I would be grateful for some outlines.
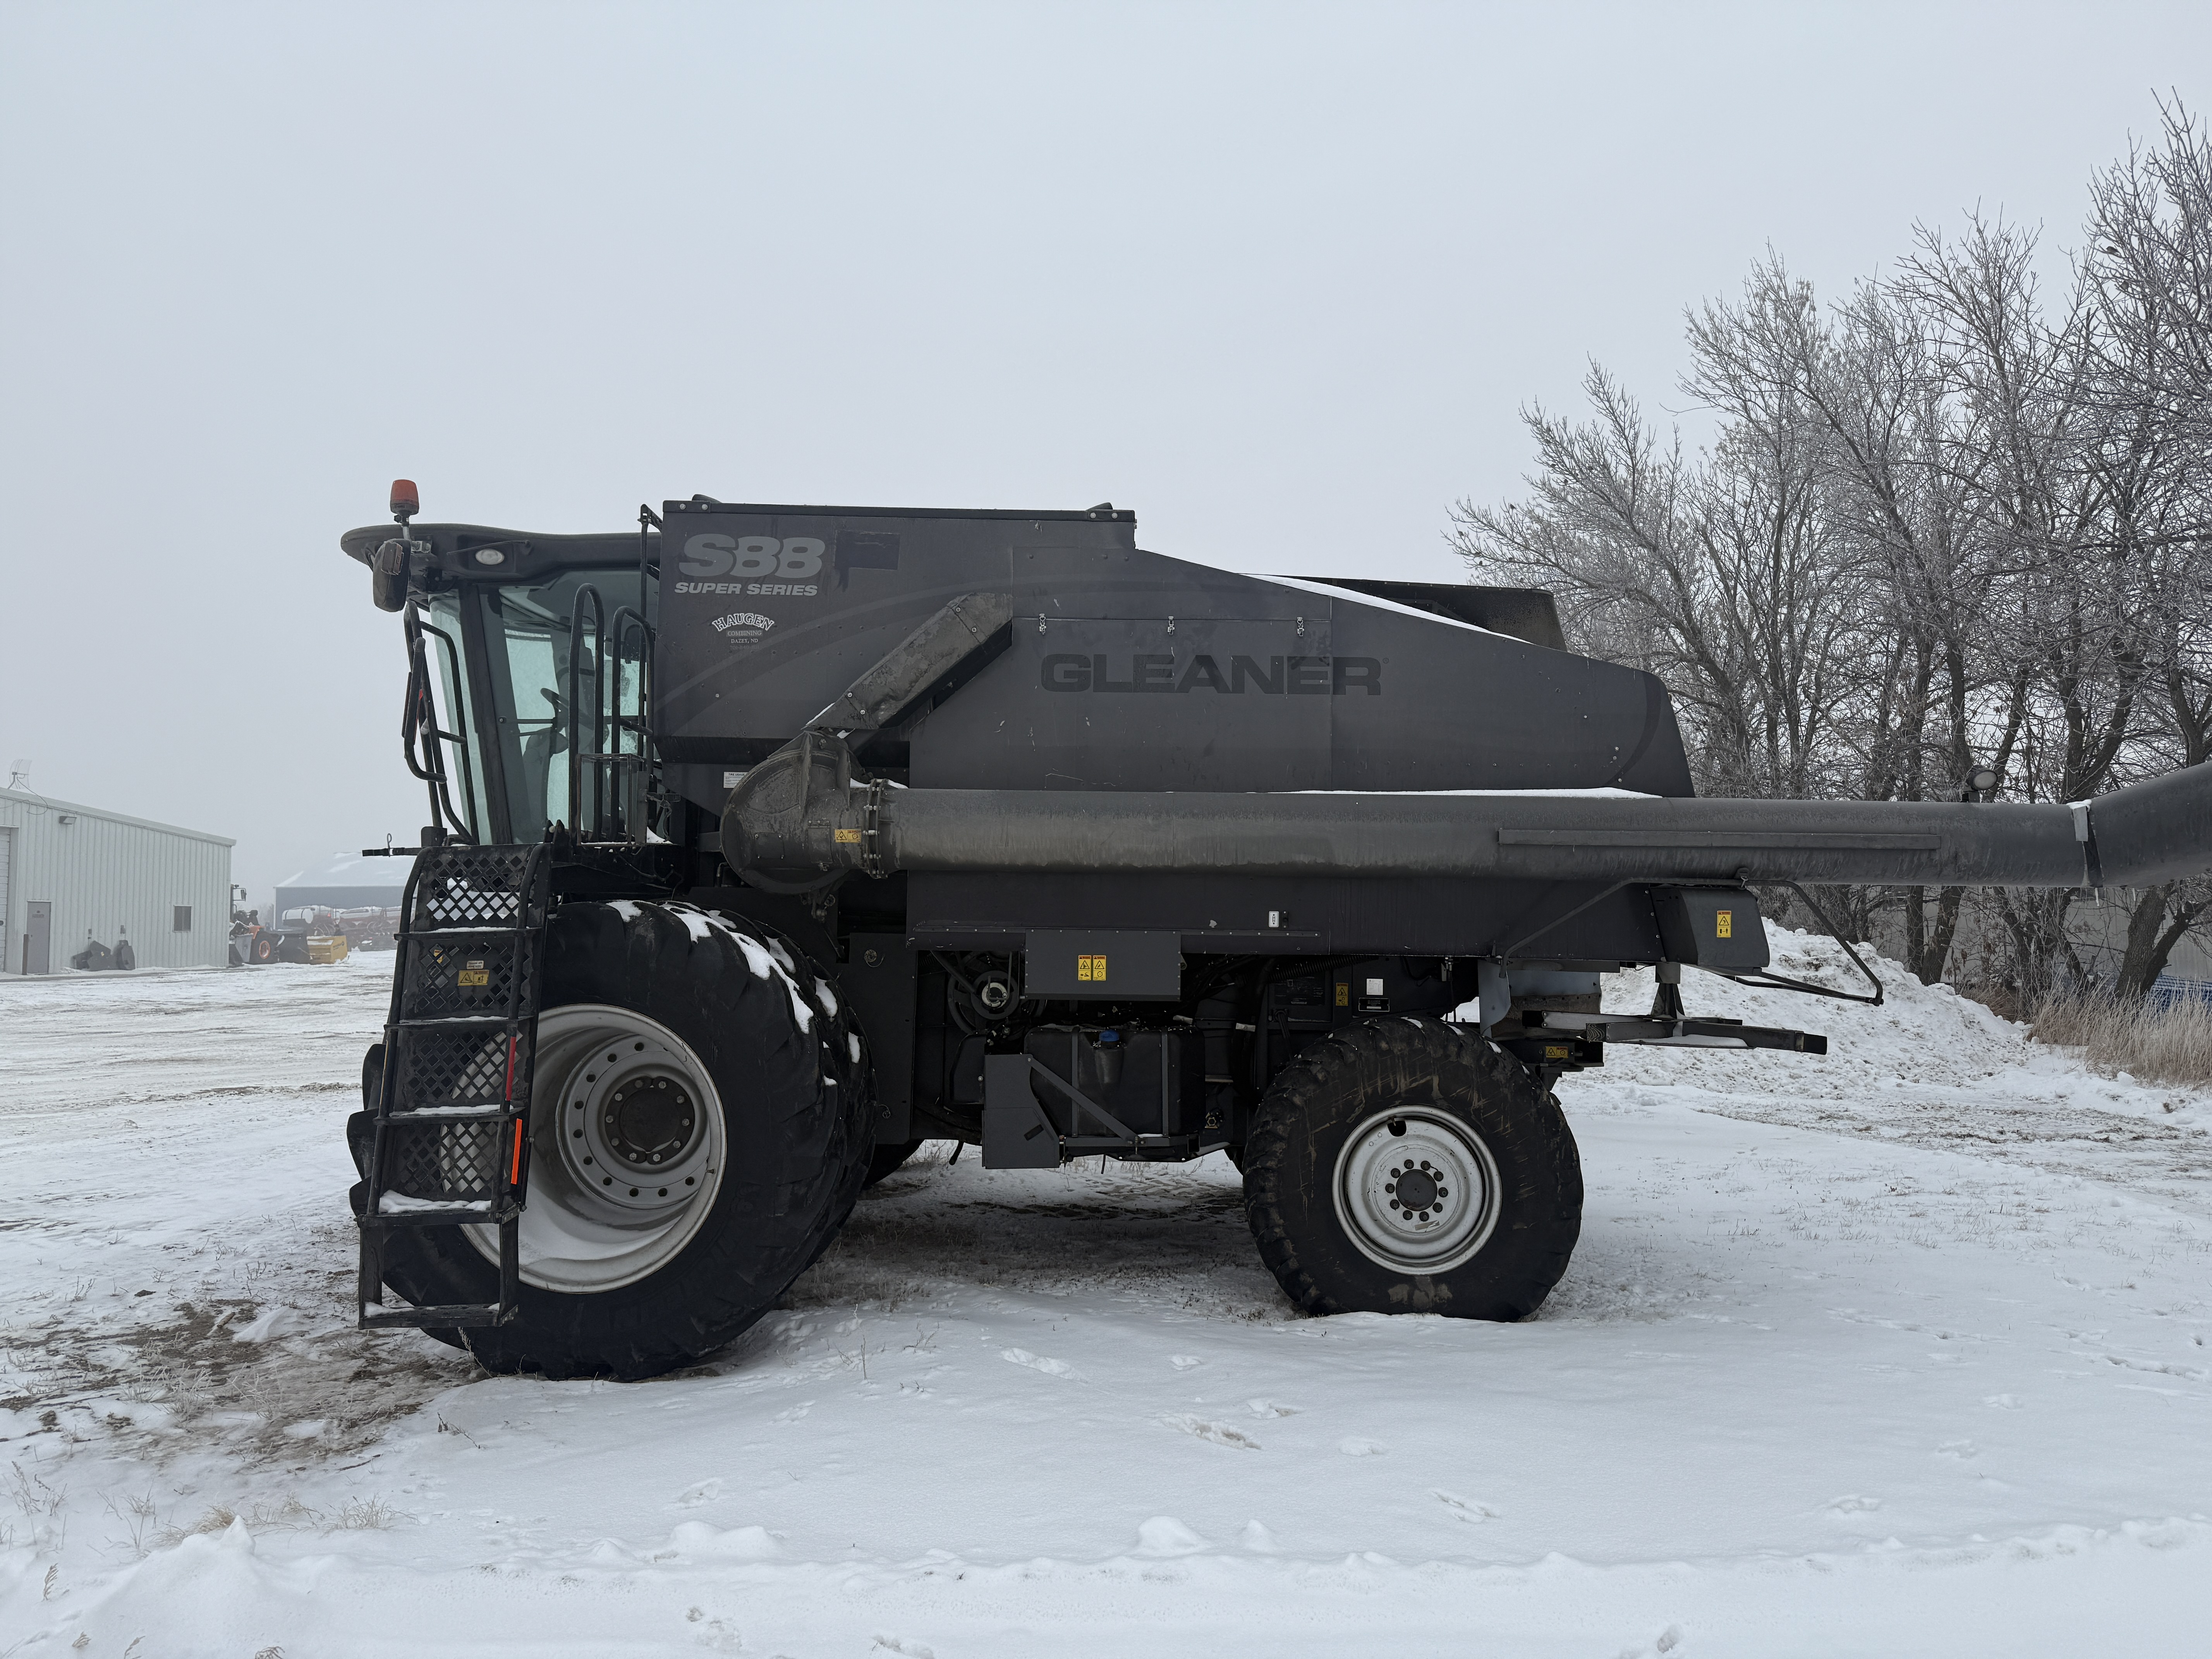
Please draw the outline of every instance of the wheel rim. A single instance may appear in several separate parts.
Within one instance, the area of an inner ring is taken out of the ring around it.
[[[1495,1160],[1480,1136],[1461,1120],[1433,1108],[1409,1107],[1377,1113],[1349,1136],[1338,1159],[1334,1189],[1337,1214],[1346,1235],[1363,1254],[1387,1268],[1412,1274],[1433,1275],[1458,1267],[1481,1250],[1497,1224],[1499,1182]]]
[[[666,1266],[691,1242],[713,1207],[723,1167],[724,1126],[720,1095],[696,1053],[668,1028],[634,1011],[607,1005],[578,1004],[548,1011],[539,1019],[532,1086],[532,1180],[518,1231],[520,1278],[536,1288],[572,1294],[599,1293],[636,1282]],[[494,1262],[499,1256],[498,1230],[488,1225],[465,1229],[476,1249]]]

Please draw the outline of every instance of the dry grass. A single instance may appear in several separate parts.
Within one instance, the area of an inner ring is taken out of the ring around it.
[[[2082,1048],[2086,1064],[2106,1076],[2124,1072],[2141,1081],[2155,1084],[2199,1085],[2212,1083],[2212,1006],[2196,1000],[2180,1001],[2167,1008],[2122,1001],[2102,989],[2057,994],[2045,1001],[2033,1024],[2032,1041]]]
[[[258,1504],[242,1516],[250,1532],[315,1532],[329,1534],[344,1531],[390,1530],[401,1520],[414,1520],[377,1498],[349,1499],[336,1511],[318,1510],[289,1495],[280,1502]],[[195,1522],[164,1528],[153,1535],[155,1541],[167,1547],[193,1535],[224,1533],[240,1516],[235,1511],[220,1505],[210,1507]]]

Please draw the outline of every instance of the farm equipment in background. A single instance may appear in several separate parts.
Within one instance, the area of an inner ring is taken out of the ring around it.
[[[136,968],[135,952],[127,938],[127,930],[118,926],[118,941],[112,948],[95,939],[88,929],[85,946],[70,958],[70,968],[81,971],[132,971]]]
[[[261,923],[258,911],[234,911],[229,946],[231,965],[263,964],[277,962],[325,964],[343,959],[352,949],[392,950],[398,913],[396,907],[367,907],[338,910],[325,906],[303,906],[285,909],[272,926]]]
[[[369,906],[337,908],[330,912],[329,924],[333,933],[346,939],[351,950],[374,951],[395,950],[401,915],[398,906]]]
[[[258,910],[243,908],[244,890],[234,885],[229,932],[228,938],[228,964],[234,967],[264,963],[275,959],[274,935],[263,928]]]
[[[280,914],[274,927],[263,935],[270,942],[270,960],[303,963],[321,960],[325,964],[343,954],[343,951],[335,953],[324,941],[343,935],[333,911],[325,907],[310,906],[289,908]]]
[[[1231,573],[1141,550],[1129,511],[968,512],[728,504],[703,495],[641,510],[635,533],[561,536],[414,520],[416,492],[402,481],[387,525],[346,533],[380,607],[403,617],[405,757],[432,806],[404,900],[390,1014],[351,1121],[362,1323],[422,1328],[497,1369],[641,1376],[695,1362],[750,1326],[829,1245],[860,1191],[933,1137],[978,1145],[986,1168],[1049,1170],[1077,1158],[1234,1160],[1259,1254],[1299,1308],[1517,1319],[1538,1307],[1565,1270],[1579,1232],[1583,1175],[1553,1085],[1621,1044],[1824,1053],[1820,1036],[1696,1015],[1681,970],[1878,1003],[1872,991],[1798,983],[1771,971],[1755,884],[1828,884],[2136,885],[2212,868],[2212,769],[2200,767],[2074,806],[1994,802],[1992,775],[1960,804],[1695,799],[1671,701],[1655,677],[1567,652],[1549,595],[1532,591]],[[1655,967],[1650,1009],[1606,1010],[1607,976]]]

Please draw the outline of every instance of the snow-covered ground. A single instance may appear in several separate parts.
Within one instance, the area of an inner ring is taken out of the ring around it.
[[[2175,1654],[2203,1650],[2212,1603],[2212,1101],[2094,1077],[1979,1008],[1889,970],[1891,1005],[1874,1011],[1689,979],[1692,1010],[1827,1030],[1831,1057],[1629,1052],[1565,1085],[1590,1191],[1580,1252],[1540,1316],[1510,1328],[1419,1317],[1297,1318],[1257,1262],[1226,1164],[1014,1173],[925,1158],[865,1197],[839,1244],[752,1334],[708,1367],[638,1386],[487,1377],[426,1338],[355,1333],[343,1120],[383,1007],[388,957],[343,964],[0,983],[0,1656],[623,1655],[1647,1655]],[[1784,935],[1784,964],[1837,975],[1828,948]]]

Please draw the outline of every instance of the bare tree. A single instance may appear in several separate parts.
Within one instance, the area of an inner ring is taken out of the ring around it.
[[[2202,764],[2212,752],[2212,141],[2179,101],[2162,106],[2160,143],[2137,146],[2093,179],[2087,246],[2080,264],[2098,307],[2094,339],[2097,389],[2109,434],[2105,459],[2123,521],[2149,569],[2144,604],[2149,672],[2159,684],[2150,750],[2164,764]],[[2158,980],[2178,943],[2212,910],[2212,890],[2201,882],[2147,888],[2133,895],[2118,983],[2123,994],[2142,994]]]
[[[2026,674],[1998,647],[1987,623],[1989,595],[1996,572],[1973,514],[1971,487],[1951,467],[1957,419],[1942,394],[1925,318],[1893,287],[1867,283],[1838,308],[1829,349],[1808,380],[1813,410],[1827,441],[1828,499],[1841,543],[1877,599],[1882,642],[1866,659],[1875,690],[1846,729],[1860,767],[1860,793],[1869,799],[1955,798],[1985,745],[1999,750],[2020,721]],[[1931,927],[1924,889],[1898,890],[1907,963],[1925,983],[1942,977],[1957,933],[1966,890],[1941,889]],[[1997,738],[1989,738],[1993,690]]]
[[[1453,544],[1486,575],[1550,587],[1579,647],[1648,667],[1668,681],[1686,715],[1698,785],[1711,793],[1803,796],[1833,787],[1820,765],[1832,750],[1827,727],[1844,692],[1861,611],[1850,573],[1826,550],[1815,465],[1802,424],[1786,404],[1730,426],[1708,457],[1686,458],[1677,434],[1662,440],[1617,380],[1594,364],[1583,384],[1595,418],[1573,424],[1537,406],[1523,415],[1539,455],[1528,500],[1493,508],[1463,501],[1454,511]]]
[[[2055,319],[2045,315],[2037,287],[2034,234],[1976,215],[1956,242],[1923,228],[1891,289],[1922,319],[1929,343],[1929,387],[1950,411],[1941,446],[1943,468],[1960,490],[1993,567],[1986,621],[2024,677],[2019,723],[2000,738],[1994,759],[2013,792],[2033,799],[2082,799],[2106,784],[2130,732],[2142,656],[2127,634],[2129,611],[2112,588],[2125,576],[2107,557],[2098,487],[2088,464],[2095,428],[2087,395],[2086,306],[2078,283]],[[2049,985],[2061,960],[2079,977],[2069,925],[2072,892],[1994,895],[2024,983]]]
[[[1739,793],[1801,798],[1848,787],[1835,773],[1837,714],[1859,689],[1869,618],[1864,575],[1839,542],[1837,516],[1828,498],[1832,470],[1817,410],[1816,385],[1827,368],[1831,342],[1809,284],[1795,279],[1771,253],[1752,274],[1739,303],[1708,303],[1689,319],[1687,334],[1692,362],[1680,389],[1723,418],[1699,502],[1715,568],[1729,574],[1729,596],[1747,610],[1740,621],[1759,720],[1760,752],[1741,757],[1732,770]]]
[[[2162,107],[2163,134],[2093,180],[2090,245],[2055,301],[2038,289],[2034,234],[1976,214],[1955,239],[1923,228],[1904,263],[1827,313],[1770,251],[1736,296],[1690,312],[1683,392],[1716,417],[1717,437],[1699,453],[1652,427],[1627,389],[1595,364],[1583,381],[1590,418],[1576,422],[1537,406],[1523,412],[1537,454],[1524,500],[1498,507],[1458,502],[1449,536],[1475,573],[1552,588],[1578,646],[1661,673],[1681,704],[1697,786],[1709,793],[1953,799],[1978,763],[1996,766],[2008,793],[2038,800],[2077,800],[2154,771],[2212,758],[2212,142],[2179,104]],[[1968,909],[1984,903],[2007,939],[2008,972],[2030,1002],[2063,980],[2090,976],[2070,926],[2076,894],[1986,895],[1911,889],[1843,896],[1856,929],[1894,911],[1911,967],[1929,982],[1949,970]],[[2154,983],[2181,936],[2212,917],[2212,886],[2178,884],[2132,896],[2118,984],[2133,994]]]

